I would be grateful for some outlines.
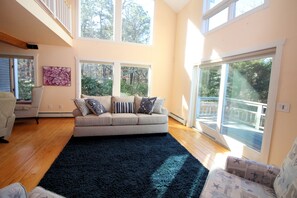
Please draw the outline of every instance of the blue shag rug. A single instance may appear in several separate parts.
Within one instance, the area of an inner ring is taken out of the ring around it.
[[[143,197],[147,198],[164,197],[199,197],[208,174],[208,170],[182,146],[169,134],[165,135],[157,135],[98,137],[72,137],[58,157],[38,185],[43,187],[66,197],[100,197],[104,198],[121,197]]]

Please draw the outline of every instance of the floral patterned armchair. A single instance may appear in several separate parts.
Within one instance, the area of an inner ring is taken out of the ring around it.
[[[257,198],[275,197],[288,198],[297,197],[297,137],[288,155],[284,161],[280,169],[271,165],[266,165],[259,162],[228,156],[225,170],[221,169],[216,169],[210,172],[206,183],[201,194],[200,198],[238,198],[236,197]]]

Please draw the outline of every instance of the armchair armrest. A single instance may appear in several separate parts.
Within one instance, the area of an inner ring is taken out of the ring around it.
[[[230,156],[228,156],[226,164],[226,171],[230,173],[246,179],[266,186],[272,188],[273,188],[273,185],[274,181],[280,170],[279,168],[271,165],[267,165],[262,163],[251,160],[244,159]]]

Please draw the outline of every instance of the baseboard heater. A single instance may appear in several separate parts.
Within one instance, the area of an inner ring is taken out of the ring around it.
[[[169,113],[169,117],[170,117],[184,125],[186,125],[186,120],[179,116],[171,112]]]
[[[45,117],[73,117],[73,116],[72,112],[39,112],[39,117],[42,117],[40,118]]]

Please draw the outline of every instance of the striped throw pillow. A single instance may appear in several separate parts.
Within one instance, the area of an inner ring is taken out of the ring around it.
[[[114,102],[114,113],[134,113],[134,103],[132,102]]]

